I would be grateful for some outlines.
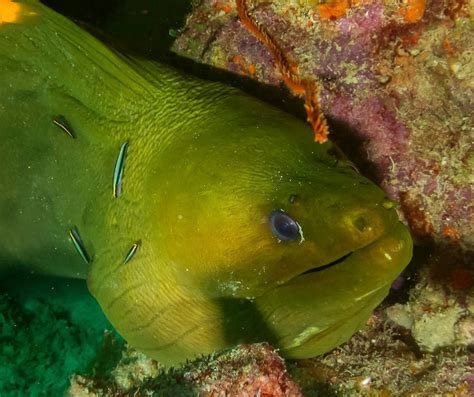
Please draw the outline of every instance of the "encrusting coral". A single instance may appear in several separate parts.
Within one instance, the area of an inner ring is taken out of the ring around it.
[[[200,359],[186,364],[180,368],[167,371],[156,362],[133,350],[125,350],[121,361],[108,377],[75,375],[71,381],[71,386],[67,394],[76,397],[82,396],[87,397],[106,395],[111,396],[149,395],[178,396],[200,396],[204,397],[233,396],[251,397],[255,396],[294,397],[302,396],[301,390],[288,375],[283,361],[274,350],[266,344],[254,344],[241,346],[229,351]]]
[[[314,79],[302,79],[297,72],[297,67],[288,60],[284,52],[272,38],[265,27],[257,22],[250,14],[248,8],[248,2],[245,0],[237,0],[236,3],[239,16],[241,23],[261,41],[271,52],[279,69],[280,74],[289,89],[296,95],[302,95],[305,99],[305,107],[307,114],[307,120],[313,128],[314,136],[316,141],[322,143],[327,140],[328,128],[325,118],[320,109],[319,88],[318,82]]]

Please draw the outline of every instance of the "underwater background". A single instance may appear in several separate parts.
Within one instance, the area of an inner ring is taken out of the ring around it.
[[[324,77],[322,100],[335,139],[361,170],[402,203],[403,215],[418,243],[413,261],[394,286],[389,297],[376,311],[364,329],[339,348],[317,359],[284,362],[269,345],[244,346],[189,363],[179,369],[165,370],[160,364],[130,349],[107,321],[83,281],[48,278],[30,274],[15,274],[0,280],[0,396],[108,396],[153,395],[188,396],[247,395],[325,396],[378,395],[382,396],[423,395],[474,396],[474,347],[473,198],[472,110],[473,104],[472,2],[455,1],[409,2],[380,2],[376,0],[358,3],[337,2],[333,8],[310,1],[258,2],[255,12],[306,72]],[[302,103],[280,88],[278,73],[270,55],[238,23],[233,2],[220,1],[66,1],[43,2],[73,20],[105,42],[126,53],[168,63],[199,76],[228,82],[303,118]],[[329,27],[320,28],[326,19]],[[219,68],[209,68],[194,61]]]

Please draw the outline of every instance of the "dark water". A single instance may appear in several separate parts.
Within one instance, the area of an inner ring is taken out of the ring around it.
[[[157,59],[163,57],[174,40],[175,33],[184,23],[185,17],[191,10],[191,0],[103,0],[99,1],[91,0],[80,1],[76,0],[48,0],[43,2],[52,8],[74,20],[87,24],[92,31],[110,40],[114,45],[142,56]]]
[[[105,0],[98,2],[91,0],[80,1],[76,0],[42,0],[50,7],[74,20],[101,40],[112,46],[121,52],[148,59],[168,63],[186,72],[205,79],[223,82],[241,89],[306,121],[306,114],[300,98],[296,98],[278,87],[264,85],[250,78],[230,73],[226,71],[194,62],[176,55],[169,50],[180,28],[184,25],[187,14],[191,12],[193,0]]]

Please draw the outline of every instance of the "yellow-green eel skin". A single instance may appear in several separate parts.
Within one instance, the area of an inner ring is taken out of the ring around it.
[[[241,343],[268,341],[286,358],[309,358],[325,352],[342,343],[363,326],[373,310],[387,294],[391,284],[408,263],[412,253],[412,238],[382,190],[354,170],[332,143],[314,144],[310,127],[301,120],[226,85],[190,77],[166,66],[119,55],[70,21],[37,2],[0,0],[0,269],[3,274],[23,268],[36,273],[87,279],[89,289],[117,331],[135,348],[169,366]],[[277,212],[289,228],[297,226],[297,238],[286,240],[277,234],[271,217]],[[118,155],[127,143],[123,166],[117,168]]]

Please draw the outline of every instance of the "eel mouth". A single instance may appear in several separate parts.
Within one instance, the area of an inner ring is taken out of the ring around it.
[[[336,259],[328,263],[321,265],[312,267],[300,273],[289,280],[284,285],[289,286],[294,284],[309,283],[318,283],[323,279],[330,277],[337,281],[344,277],[341,276],[346,273],[355,275],[364,273],[366,278],[371,280],[372,284],[376,285],[386,284],[388,279],[395,279],[396,277],[408,263],[411,257],[412,249],[412,241],[407,228],[401,222],[397,222],[388,232],[364,246],[346,252]],[[349,282],[351,289],[354,285]],[[380,279],[376,283],[375,278]]]
[[[333,261],[325,265],[319,266],[308,270],[298,275],[297,277],[303,276],[308,274],[313,273],[319,272],[337,265],[340,264],[349,258],[353,253],[354,252],[350,252]]]
[[[354,248],[340,254],[339,258],[319,267],[314,267],[302,272],[291,280],[269,291],[256,300],[260,312],[270,319],[278,333],[277,345],[283,355],[289,358],[309,358],[323,353],[342,343],[363,325],[375,307],[382,301],[389,291],[392,282],[409,262],[412,251],[412,242],[407,228],[401,223],[397,223],[394,228],[362,248]]]

